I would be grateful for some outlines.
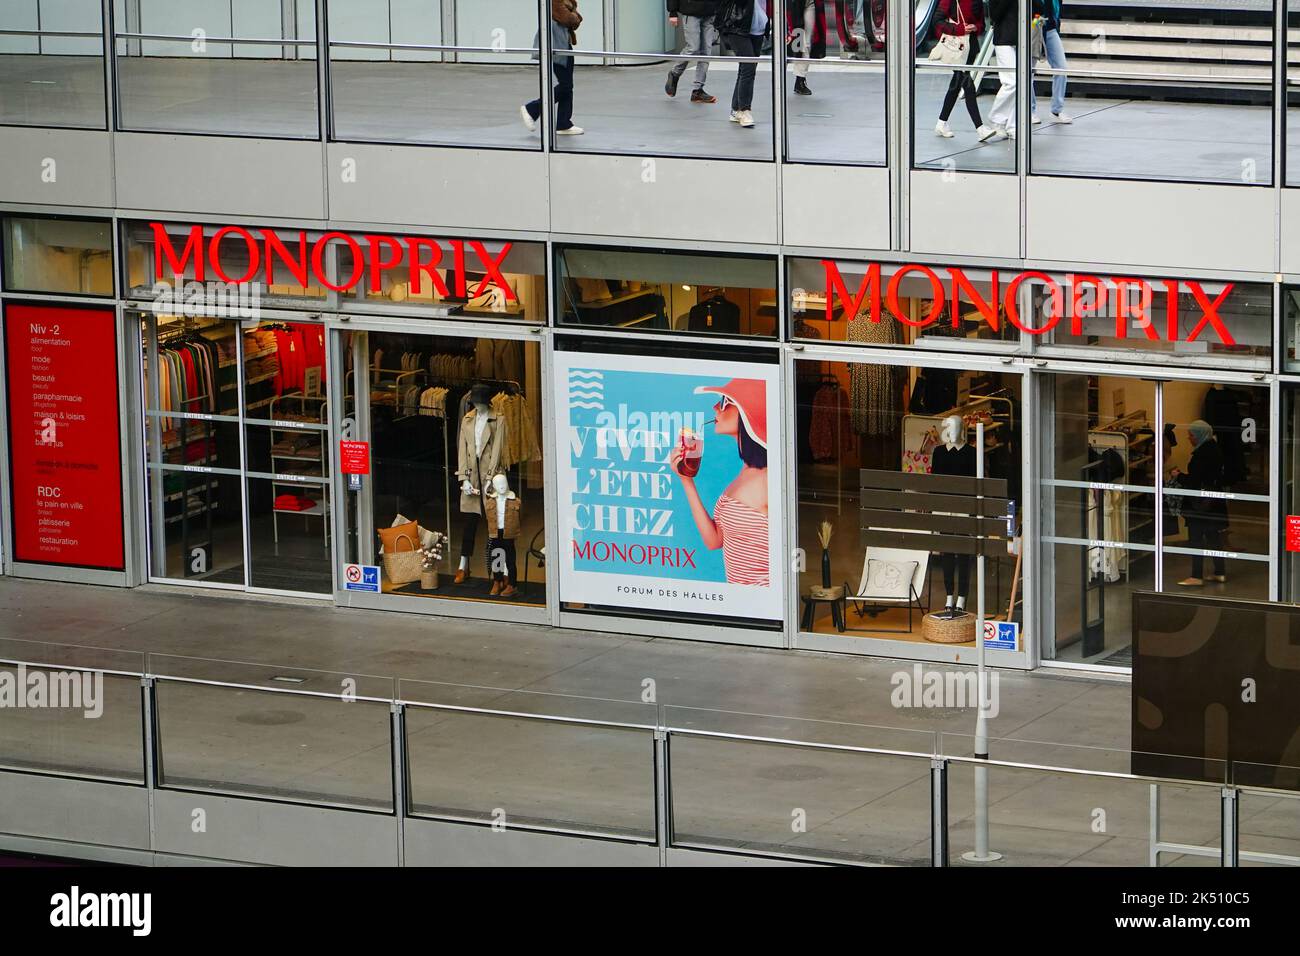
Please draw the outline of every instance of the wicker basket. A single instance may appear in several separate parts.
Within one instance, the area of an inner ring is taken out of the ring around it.
[[[395,542],[393,553],[386,552],[383,556],[383,567],[390,583],[396,585],[409,583],[420,579],[423,566],[423,559],[410,536],[404,534],[398,536]],[[404,541],[408,550],[398,550]]]
[[[926,641],[944,644],[962,644],[975,642],[976,617],[969,613],[963,613],[951,619],[935,614],[926,614],[922,622],[922,635]]]

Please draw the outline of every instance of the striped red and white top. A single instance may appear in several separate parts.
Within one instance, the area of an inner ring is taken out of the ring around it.
[[[766,586],[770,583],[769,560],[769,530],[767,513],[753,508],[724,493],[716,502],[714,520],[722,536],[724,564],[727,582],[733,584]]]

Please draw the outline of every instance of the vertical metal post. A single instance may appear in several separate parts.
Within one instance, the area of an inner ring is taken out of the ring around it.
[[[397,855],[398,867],[405,867],[405,841],[404,826],[407,807],[407,790],[406,753],[404,730],[404,708],[401,702],[394,700],[391,707],[391,734],[394,811],[396,823]]]
[[[1238,826],[1238,816],[1239,808],[1238,791],[1232,787],[1224,787],[1221,792],[1221,867],[1239,867]]]
[[[553,135],[554,97],[553,57],[551,45],[550,20],[550,4],[545,0],[537,0],[538,28],[537,34],[538,44],[538,59],[540,95],[539,99],[541,110],[539,118],[541,142],[543,152],[550,152],[554,147]],[[569,61],[574,70],[574,79],[576,87],[576,57],[570,57]]]
[[[989,753],[987,718],[989,703],[987,696],[988,681],[985,666],[985,558],[982,539],[977,559],[976,577],[977,603],[975,634],[977,657],[977,720],[974,750],[974,756],[979,760],[987,760]],[[1001,854],[990,851],[988,827],[988,771],[986,766],[974,766],[975,795],[975,850],[962,855],[968,862],[991,862],[1001,859]],[[977,500],[983,500],[982,483],[985,476],[985,429],[982,421],[976,424],[976,477],[980,484]]]
[[[354,431],[350,439],[367,442],[371,442],[370,411],[370,370],[369,332],[357,331],[352,334],[354,406],[353,411],[355,418]],[[355,496],[356,513],[355,520],[357,551],[355,558],[358,563],[369,565],[375,562],[374,545],[373,476],[363,476],[361,489]]]
[[[931,761],[931,802],[932,810],[931,833],[931,865],[935,867],[949,867],[948,823],[947,761],[941,757],[934,757]]]
[[[156,826],[155,793],[157,782],[157,773],[156,724],[154,714],[154,681],[152,677],[142,675],[141,680],[142,706],[142,728],[144,748],[144,774],[147,793],[149,830],[149,848],[151,852],[156,851]]]
[[[912,116],[911,100],[914,78],[914,4],[893,2],[886,4],[886,83],[887,141],[891,188],[890,217],[891,248],[901,252],[910,249],[910,195]],[[864,16],[871,16],[869,7],[864,7]]]
[[[1148,865],[1153,868],[1159,866],[1160,850],[1159,846],[1161,837],[1160,826],[1160,798],[1159,785],[1154,783],[1149,785],[1149,826]]]
[[[660,867],[667,867],[667,852],[671,836],[671,812],[669,796],[670,759],[668,734],[661,717],[654,733],[655,803],[656,835]]]

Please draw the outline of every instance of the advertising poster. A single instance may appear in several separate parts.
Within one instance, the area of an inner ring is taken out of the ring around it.
[[[5,310],[5,351],[11,461],[11,508],[15,561],[117,570],[124,568],[123,512],[115,315],[108,309],[10,305]]]
[[[694,615],[776,620],[782,617],[783,504],[780,493],[781,458],[777,366],[670,358],[557,352],[556,405],[558,412],[561,601],[622,608],[690,620]]]

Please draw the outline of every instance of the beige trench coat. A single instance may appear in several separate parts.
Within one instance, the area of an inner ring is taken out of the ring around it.
[[[461,482],[468,480],[472,486],[478,490],[479,494],[461,494],[460,509],[462,513],[486,514],[486,492],[491,486],[491,481],[500,469],[506,429],[505,422],[494,414],[489,413],[481,456],[476,454],[475,425],[478,413],[476,408],[471,407],[462,420],[457,441],[458,452],[456,477]]]

